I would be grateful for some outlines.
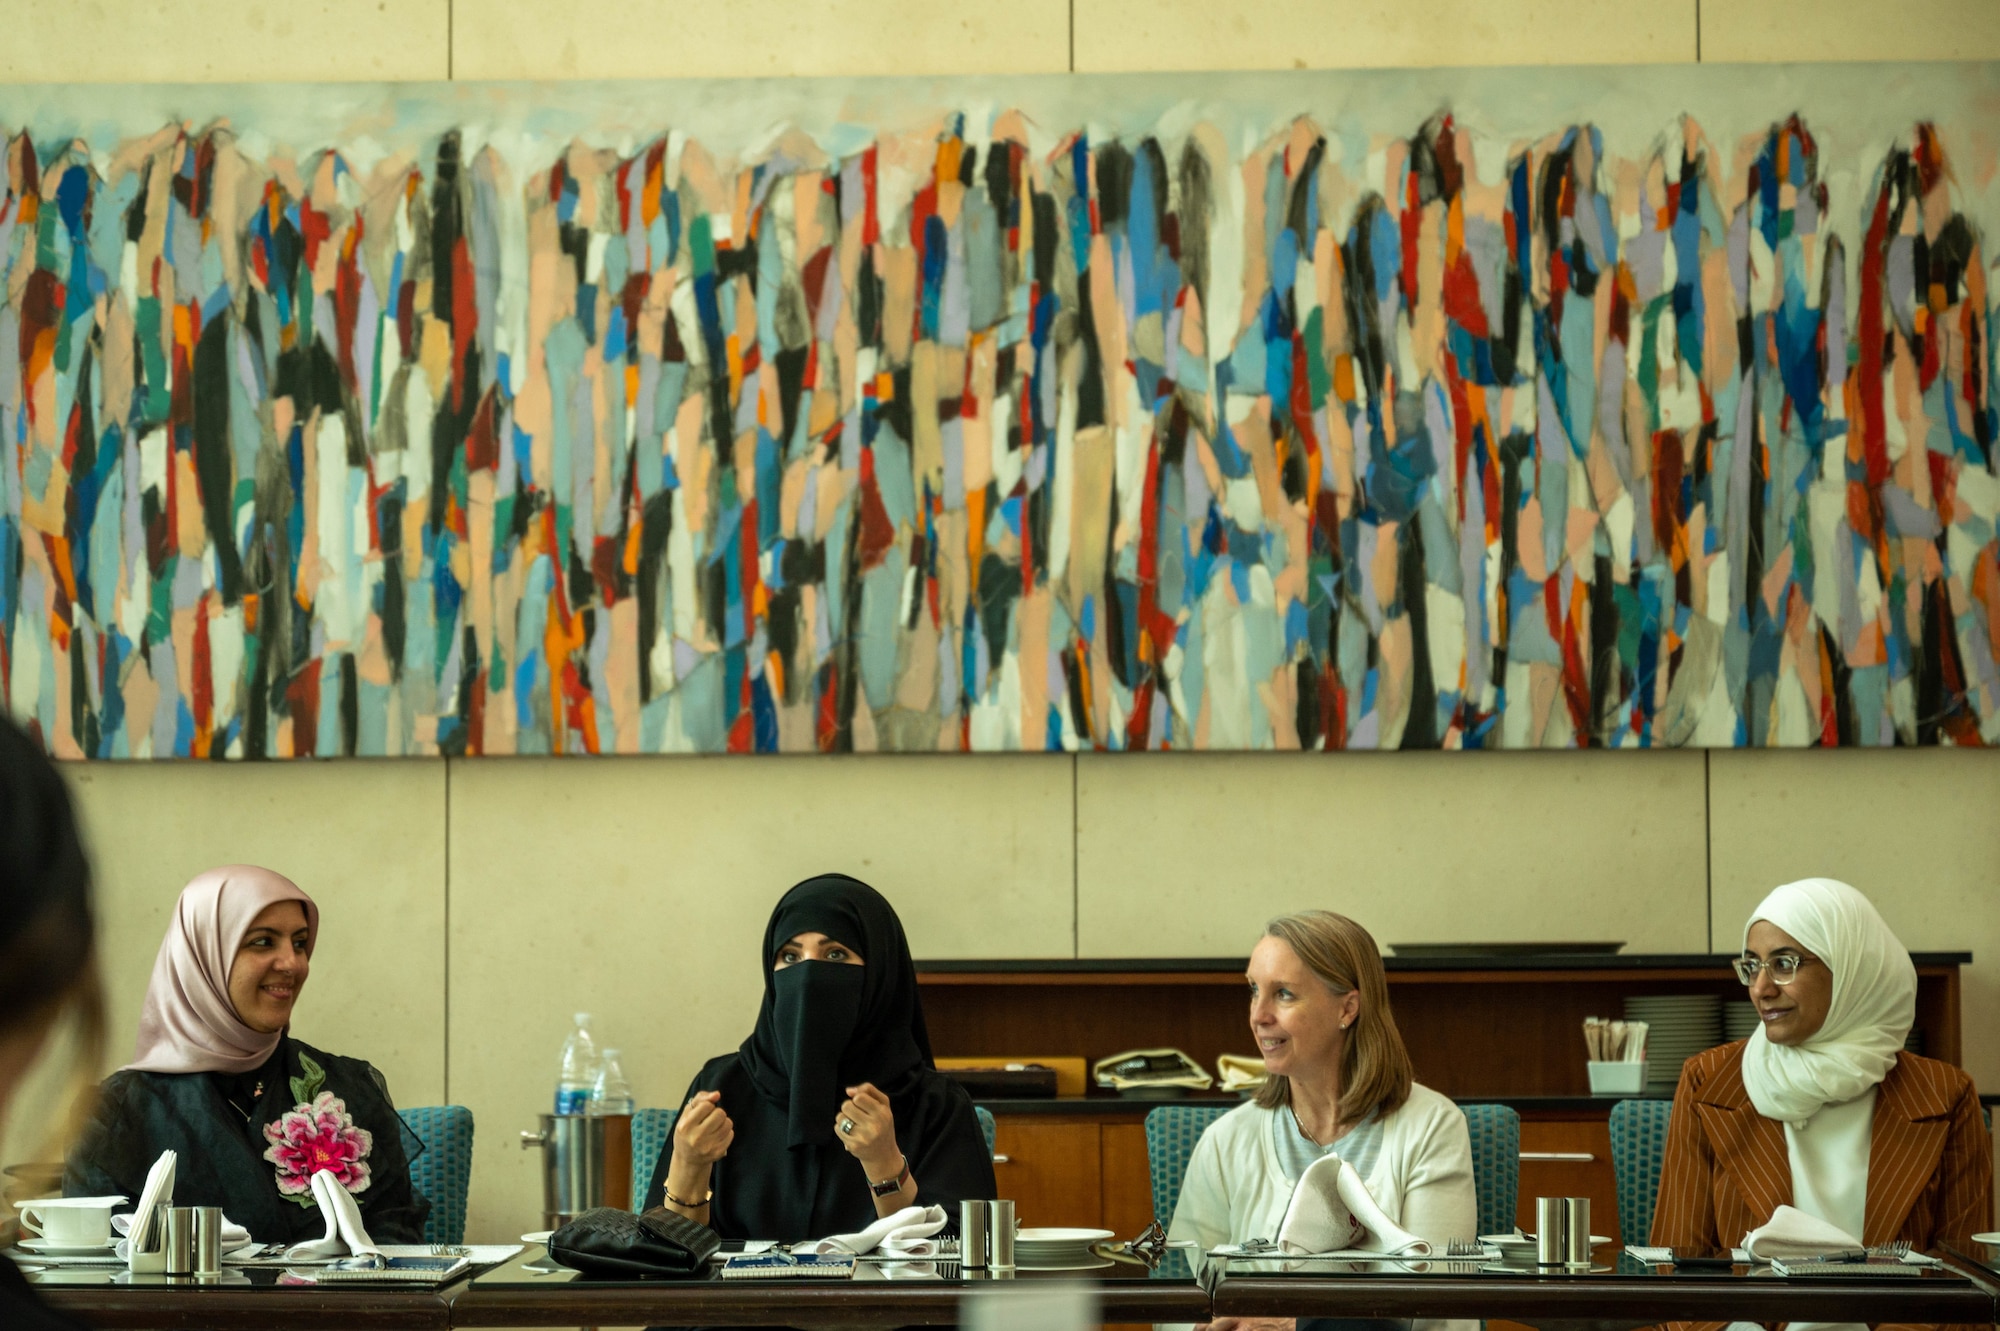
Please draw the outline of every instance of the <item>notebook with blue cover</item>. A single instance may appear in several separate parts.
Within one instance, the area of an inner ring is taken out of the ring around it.
[[[754,1254],[740,1254],[729,1256],[720,1273],[724,1279],[842,1279],[852,1277],[856,1259],[850,1254],[792,1254],[775,1250]]]

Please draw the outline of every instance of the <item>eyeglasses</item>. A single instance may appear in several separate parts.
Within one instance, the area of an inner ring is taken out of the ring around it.
[[[1732,966],[1740,981],[1746,986],[1753,985],[1760,973],[1768,969],[1774,983],[1783,986],[1792,983],[1801,967],[1811,964],[1816,959],[1785,951],[1766,960],[1747,955],[1733,959]]]

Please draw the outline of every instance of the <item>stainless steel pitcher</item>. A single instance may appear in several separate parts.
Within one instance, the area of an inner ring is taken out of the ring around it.
[[[542,1149],[543,1220],[545,1228],[556,1229],[584,1211],[604,1205],[606,1120],[598,1116],[541,1114],[539,1132],[520,1132],[522,1149]]]

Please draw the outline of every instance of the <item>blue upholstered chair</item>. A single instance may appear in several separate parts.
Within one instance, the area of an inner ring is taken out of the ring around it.
[[[1493,1104],[1460,1105],[1466,1118],[1470,1137],[1476,1197],[1478,1234],[1510,1233],[1514,1230],[1517,1203],[1520,1135],[1518,1113],[1509,1106]]]
[[[1622,1242],[1644,1244],[1648,1242],[1659,1183],[1672,1103],[1664,1099],[1625,1099],[1616,1104],[1610,1112],[1609,1130]]]
[[[399,1116],[424,1147],[411,1163],[412,1187],[429,1201],[430,1209],[423,1234],[424,1242],[458,1244],[464,1239],[475,1121],[470,1110],[462,1105],[403,1108]]]
[[[641,1108],[634,1112],[631,1129],[631,1209],[635,1214],[643,1209],[644,1199],[660,1154],[675,1125],[680,1111],[676,1108]]]
[[[993,1154],[996,1137],[996,1123],[992,1114],[983,1107],[975,1106],[975,1112],[989,1155]]]
[[[1209,1126],[1233,1107],[1228,1105],[1197,1104],[1161,1106],[1150,1111],[1144,1119],[1155,1217],[1164,1225],[1170,1225],[1189,1161],[1196,1144]]]

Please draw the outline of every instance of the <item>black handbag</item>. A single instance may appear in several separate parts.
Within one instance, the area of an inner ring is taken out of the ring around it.
[[[579,1215],[550,1235],[548,1253],[556,1262],[590,1275],[635,1278],[655,1277],[688,1278],[703,1275],[710,1257],[720,1249],[720,1239],[712,1229],[662,1207],[637,1215],[615,1208],[595,1208]]]

